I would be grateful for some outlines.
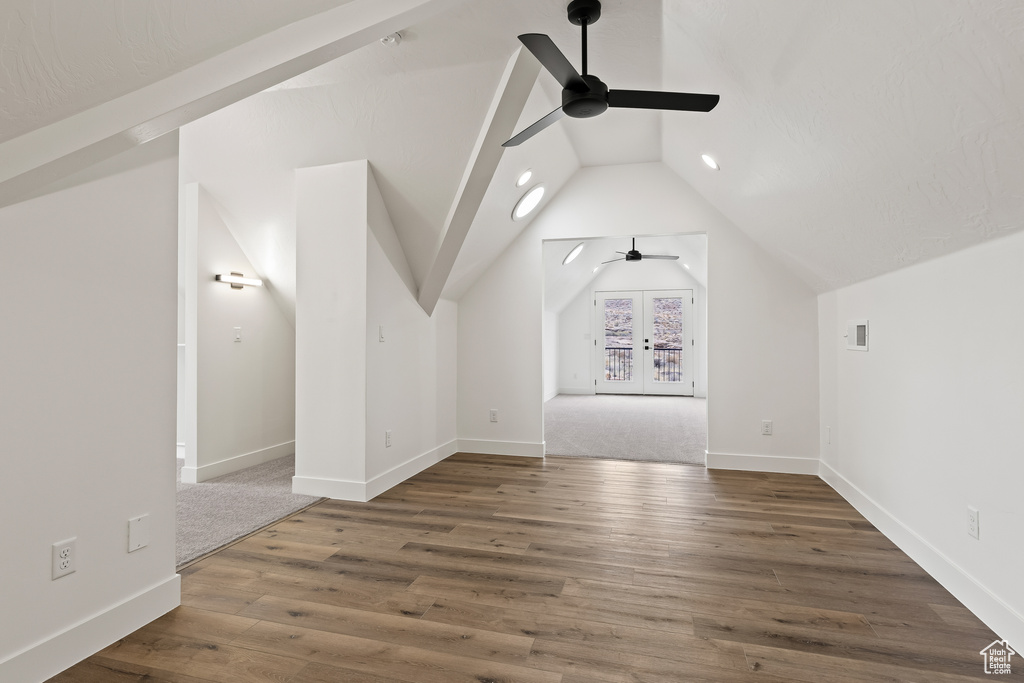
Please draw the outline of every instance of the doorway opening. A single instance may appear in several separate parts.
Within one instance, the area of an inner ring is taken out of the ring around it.
[[[706,235],[638,236],[636,246],[656,258],[614,260],[616,252],[624,253],[633,246],[631,237],[582,239],[584,247],[575,260],[563,265],[567,253],[582,240],[552,240],[543,242],[544,270],[543,367],[545,454],[697,464],[705,464],[707,444],[706,398]]]
[[[235,272],[253,276],[258,272],[240,246],[212,195],[197,183],[183,183],[179,189],[178,439],[176,477],[176,566],[181,567],[195,559],[318,501],[318,497],[293,495],[295,359],[294,326],[266,286],[235,287],[218,280],[218,275]],[[189,175],[190,146],[182,145],[179,154],[183,177]],[[182,140],[188,140],[188,126],[181,130]]]

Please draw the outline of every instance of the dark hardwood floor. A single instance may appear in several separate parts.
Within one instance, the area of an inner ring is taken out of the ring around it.
[[[51,680],[114,683],[133,681],[323,683],[405,681],[411,683],[585,683],[915,681],[931,683],[985,678],[979,651],[997,637],[817,477],[704,470],[698,466],[550,457],[545,460],[460,454],[441,462],[367,504],[326,501],[184,569],[181,607]]]

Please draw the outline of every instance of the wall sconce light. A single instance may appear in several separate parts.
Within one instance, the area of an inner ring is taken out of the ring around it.
[[[262,286],[263,283],[261,279],[244,277],[242,273],[233,272],[227,275],[223,274],[215,274],[215,280],[221,282],[229,283],[233,289],[241,289],[245,286]]]

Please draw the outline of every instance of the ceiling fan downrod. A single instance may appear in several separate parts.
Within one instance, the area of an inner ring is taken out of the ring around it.
[[[584,76],[588,75],[587,52],[587,28],[588,22],[584,21],[581,25],[582,29],[582,75]]]
[[[599,0],[574,0],[568,6],[567,10],[568,18],[570,22],[581,27],[582,31],[582,76],[588,75],[587,46],[587,26],[597,22],[600,17],[601,5]]]

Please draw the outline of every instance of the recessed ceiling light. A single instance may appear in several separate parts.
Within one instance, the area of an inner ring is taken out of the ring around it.
[[[516,181],[516,187],[521,187],[531,180],[532,176],[532,170],[528,169],[521,174]]]
[[[689,270],[690,268],[690,266],[689,265],[684,263],[683,265],[685,268]]]
[[[540,202],[544,194],[544,185],[537,185],[527,192],[517,203],[513,211],[512,217],[515,221],[523,218],[533,211]]]
[[[584,243],[580,242],[570,251],[562,261],[562,265],[567,265],[573,261],[577,257],[584,247]]]
[[[714,170],[719,170],[719,166],[717,162],[712,157],[707,154],[702,154],[702,158],[705,164],[709,167]]]
[[[592,272],[595,273],[599,270],[600,266],[598,266],[594,268]]]

